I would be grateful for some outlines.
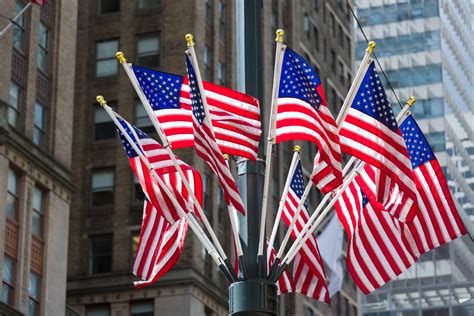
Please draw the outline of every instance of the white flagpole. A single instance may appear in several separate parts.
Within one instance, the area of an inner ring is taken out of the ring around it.
[[[170,192],[167,186],[158,175],[147,159],[144,156],[142,152],[128,134],[123,127],[118,121],[111,108],[106,103],[105,99],[101,96],[97,96],[97,100],[111,118],[116,126],[131,145],[135,152],[139,155],[140,159],[147,167],[154,178],[169,197],[175,208],[177,209],[179,216],[184,218],[189,224],[191,228],[196,234],[198,238],[206,249],[215,262],[223,271],[227,269],[223,258],[217,253],[216,248],[212,244],[204,232],[195,219],[190,216],[184,211],[176,200],[173,193]],[[229,274],[226,273],[227,277],[231,275],[229,270]],[[188,190],[188,193],[193,192]]]
[[[289,169],[283,192],[280,200],[279,205],[278,211],[275,218],[274,223],[269,241],[267,249],[272,249],[275,240],[279,225],[281,217],[282,212],[285,204],[292,179],[297,163],[299,157],[299,153],[301,149],[301,146],[296,145],[293,150],[294,152],[291,163]]]
[[[265,164],[264,186],[263,189],[262,206],[259,235],[258,254],[260,261],[263,255],[265,239],[266,216],[268,205],[268,197],[272,156],[273,143],[275,145],[275,138],[277,106],[279,84],[282,66],[283,54],[286,47],[283,42],[284,31],[280,29],[276,31],[276,47],[274,71],[271,106],[269,125],[269,129],[267,137],[266,159]]]
[[[344,180],[343,186],[337,191],[333,198],[322,212],[318,218],[318,216],[323,206],[329,199],[330,195],[326,195],[312,215],[300,233],[285,257],[282,261],[282,266],[291,262],[291,261],[320,223],[329,212],[340,196],[354,178],[364,167],[366,163],[361,160],[356,169],[349,174],[348,178]],[[405,106],[397,116],[397,122],[400,122],[404,120],[406,116],[410,114],[409,110],[416,100],[414,97],[410,97]],[[348,168],[345,168],[346,173]],[[355,162],[358,159],[354,159]]]
[[[160,126],[160,124],[148,100],[141,89],[137,80],[130,66],[127,62],[122,52],[117,52],[117,58],[125,70],[149,117],[164,147],[171,158],[173,163],[177,170],[181,180],[185,186],[194,201],[199,214],[215,245],[219,253],[227,264],[229,269],[233,271],[225,253],[201,206],[197,201],[197,199],[179,164],[167,138]]]
[[[26,10],[32,6],[32,1],[28,2],[22,10],[10,21],[0,33],[0,39],[3,38],[3,37],[13,24],[16,24],[16,22],[26,11]]]

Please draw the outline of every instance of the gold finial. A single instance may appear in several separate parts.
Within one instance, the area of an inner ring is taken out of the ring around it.
[[[406,104],[410,106],[408,107],[412,107],[413,105],[416,101],[416,97],[414,96],[410,96],[406,103],[408,103]]]
[[[367,51],[369,54],[372,54],[375,47],[376,47],[376,43],[374,41],[370,41],[368,44]]]
[[[187,42],[187,46],[189,47],[194,45],[193,39],[193,35],[191,34],[187,34],[186,33],[185,38]]]
[[[283,29],[278,29],[276,32],[276,41],[280,43],[284,42],[283,41],[283,38],[285,33]]]
[[[127,61],[127,60],[124,55],[122,51],[121,53],[120,51],[116,53],[116,57],[120,63],[121,64]]]
[[[301,150],[301,146],[299,145],[295,145],[293,149],[294,152],[300,152]]]
[[[102,106],[104,106],[106,103],[105,98],[103,96],[99,95],[96,98],[97,102]]]
[[[229,160],[230,158],[229,154],[223,154],[223,158],[226,160]]]

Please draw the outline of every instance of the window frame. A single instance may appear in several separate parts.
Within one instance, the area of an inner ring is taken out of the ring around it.
[[[32,271],[31,270],[29,274],[28,299],[28,312],[29,316],[32,316],[29,314],[30,308],[30,303],[33,302],[37,309],[36,310],[36,315],[32,315],[35,316],[39,316],[41,312],[40,310],[41,308],[41,301],[42,280],[42,276]],[[37,284],[37,297],[32,296],[32,294],[30,291],[30,285],[32,275],[34,275],[39,280]]]
[[[88,316],[89,314],[88,308],[89,310],[92,306],[92,308],[96,308],[105,307],[107,310],[108,315],[106,316],[111,316],[110,305],[111,304],[107,304],[101,303],[99,304],[94,304],[86,305],[85,308],[85,315]]]
[[[134,118],[135,126],[139,128],[140,130],[148,135],[156,133],[156,131],[153,124],[150,119],[143,104],[140,99],[135,99],[134,106]],[[145,125],[141,123],[139,123],[144,119],[147,119],[149,124],[150,125]],[[143,108],[144,114],[142,113],[139,117],[139,108]],[[140,122],[139,121],[140,118]]]
[[[139,10],[149,10],[159,8],[161,4],[161,0],[155,0],[156,2],[156,4],[149,7],[144,6],[140,6],[140,0],[137,0],[136,3],[136,8]]]
[[[118,38],[112,38],[110,39],[103,40],[97,41],[95,43],[95,77],[96,79],[112,77],[117,76],[118,72],[118,63],[115,55],[115,51],[111,56],[103,57],[99,58],[98,53],[100,44],[115,42],[117,43],[117,47],[116,51],[118,51],[120,46],[120,42]],[[100,62],[102,62],[111,61],[111,60],[115,61],[114,66],[115,64],[115,68],[114,73],[107,74],[103,75],[99,75],[98,72],[98,66]]]
[[[13,33],[12,45],[14,49],[23,54],[27,53],[26,52],[25,45],[26,47],[26,30],[25,26],[27,17],[26,16],[26,12],[20,16],[20,17],[13,25],[13,29],[12,33]],[[27,5],[21,0],[16,0],[15,3],[15,16]],[[15,45],[16,41],[15,40],[15,35],[18,30],[20,30],[21,37],[20,44],[19,46]],[[17,11],[18,4],[22,4],[22,8],[18,10]]]
[[[45,23],[41,21],[40,22],[38,29],[38,40],[37,61],[37,65],[36,65],[38,70],[45,74],[48,74],[49,68],[49,58],[50,34],[50,30],[49,26]],[[46,39],[45,42],[45,46],[42,45],[41,40],[41,26],[44,26]],[[44,68],[40,67],[39,63],[40,57],[39,59],[40,52],[43,52],[45,57],[44,62]]]
[[[102,16],[118,14],[121,12],[121,0],[114,0],[118,2],[118,10],[116,11],[104,13],[102,11],[102,1],[104,1],[105,0],[100,0],[98,1],[97,2],[97,15]]]
[[[117,132],[115,126],[112,119],[110,117],[110,120],[106,122],[102,122],[98,123],[96,121],[96,115],[98,111],[102,111],[105,112],[105,109],[94,104],[93,106],[94,112],[93,110],[92,125],[92,141],[97,142],[104,141],[108,141],[116,138],[117,134]],[[113,125],[113,136],[99,139],[97,137],[97,124],[111,124],[112,127]],[[117,107],[117,102],[115,101],[107,101],[107,105],[114,111],[116,111]],[[107,117],[109,116],[106,113]]]
[[[112,272],[113,268],[112,264],[113,264],[113,233],[106,233],[104,234],[97,234],[88,236],[88,273],[90,275],[94,275],[108,273]],[[94,258],[98,257],[110,257],[110,270],[103,272],[94,272]],[[94,253],[94,249],[93,244],[94,239],[100,241],[106,240],[110,242],[110,253],[103,253],[99,255]]]
[[[147,33],[149,34],[144,34],[137,36],[136,47],[136,64],[144,67],[154,69],[158,69],[161,65],[161,44],[160,33]],[[141,40],[154,39],[156,38],[158,42],[158,48],[156,51],[152,51],[152,53],[148,52],[144,53],[140,53],[139,48],[139,43]],[[156,66],[149,66],[148,64],[144,64],[140,62],[140,58],[149,57],[151,56],[156,56],[156,60],[157,62]]]
[[[9,216],[8,217],[8,212],[6,209],[6,219],[9,220],[14,223],[17,224],[19,219],[19,205],[20,189],[20,185],[21,177],[19,171],[11,166],[9,166],[7,173],[12,172],[14,175],[16,179],[15,188],[16,186],[16,192],[14,193],[10,192],[9,189],[8,178],[8,174],[7,177],[7,202],[9,196],[12,196],[15,202],[15,217],[13,218]]]
[[[7,121],[9,125],[14,127],[17,128],[19,127],[19,121],[21,116],[22,110],[21,112],[22,108],[23,88],[19,84],[12,80],[11,80],[10,84],[8,108]],[[12,89],[13,85],[17,87],[17,93],[16,97],[17,101],[17,105],[15,107],[12,103]],[[14,122],[10,122],[10,113],[14,113],[15,115]]]
[[[133,316],[137,314],[132,314],[132,311],[133,305],[144,304],[151,304],[153,309],[152,312],[154,316],[155,309],[155,305],[154,300],[150,299],[145,299],[141,300],[134,300],[130,301],[129,306],[129,312],[130,316]]]
[[[110,207],[114,205],[115,201],[115,179],[116,181],[115,168],[113,167],[100,167],[98,168],[93,168],[91,169],[90,182],[90,188],[91,194],[90,203],[91,207]],[[93,181],[94,174],[95,172],[99,172],[102,171],[111,171],[112,175],[112,185],[109,187],[105,187],[95,188],[94,190],[93,184],[94,186]],[[99,189],[103,189],[106,188],[111,188],[112,194],[112,202],[108,204],[95,205],[94,202],[94,193],[107,191],[105,190],[97,190]]]
[[[2,302],[12,307],[15,302],[15,293],[16,273],[16,263],[17,265],[16,259],[13,258],[4,253],[4,257],[3,259],[5,262],[5,258],[9,260],[11,262],[12,266],[12,275],[11,284],[10,282],[5,280],[5,279],[2,274],[2,296],[0,300]],[[3,298],[4,292],[3,287],[7,286],[11,291],[11,302],[7,302],[3,300]],[[3,267],[4,266],[4,262],[2,262]],[[4,267],[3,270],[4,272]]]
[[[47,142],[47,107],[37,100],[36,99],[34,106],[34,121],[32,141],[34,144],[40,147],[45,147]],[[38,126],[37,124],[36,113],[37,106],[41,107],[42,111],[42,123],[41,121],[42,126]],[[35,140],[35,132],[39,132],[40,139],[38,143]]]
[[[33,198],[32,207],[32,225],[31,229],[32,235],[42,241],[44,238],[45,215],[46,207],[46,196],[47,194],[44,189],[43,189],[38,186],[34,186],[33,191],[32,200]],[[36,210],[34,200],[35,190],[38,190],[35,192],[40,192],[41,196],[41,210]],[[33,216],[36,214],[40,220],[39,232],[39,236],[34,232],[33,225],[34,225]]]

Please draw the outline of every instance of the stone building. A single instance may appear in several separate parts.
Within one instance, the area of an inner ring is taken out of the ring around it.
[[[64,315],[66,310],[67,246],[71,198],[74,191],[71,175],[73,105],[74,98],[77,0],[51,1],[45,6],[31,5],[16,23],[0,40],[0,198],[0,265],[2,284],[0,299],[0,315]],[[13,18],[30,1],[22,0],[0,1],[0,30],[8,24],[7,16]]]
[[[95,101],[96,95],[101,94],[119,113],[145,131],[153,134],[153,128],[126,75],[114,57],[117,50],[123,51],[129,62],[173,73],[184,74],[185,33],[193,33],[201,71],[205,80],[236,88],[235,0],[178,1],[162,0],[84,0],[79,8],[78,21],[75,104],[74,111],[73,159],[72,174],[77,191],[73,198],[70,222],[67,301],[78,313],[86,315],[227,315],[227,283],[192,232],[188,234],[183,255],[174,269],[151,287],[138,290],[133,288],[131,265],[140,227],[142,210],[142,197],[112,123]],[[264,99],[261,105],[268,111],[272,80],[275,32],[278,27],[287,30],[286,41],[288,45],[311,61],[320,75],[329,104],[336,115],[350,84],[352,76],[352,18],[344,1],[302,1],[263,1],[263,19]],[[232,252],[232,239],[227,215],[215,177],[192,150],[179,150],[178,155],[202,172],[204,183],[204,204],[211,222],[228,255]],[[357,293],[351,281],[347,281],[342,291],[334,296],[331,308],[299,296],[289,295],[281,298],[281,315],[357,315]],[[277,185],[271,192],[271,202],[274,208],[285,181],[293,144],[284,144],[277,147],[272,182]],[[313,157],[316,152],[314,145],[303,144],[304,173],[309,176]],[[315,192],[311,198],[311,206],[315,206],[320,197]],[[272,226],[269,217],[268,230]]]

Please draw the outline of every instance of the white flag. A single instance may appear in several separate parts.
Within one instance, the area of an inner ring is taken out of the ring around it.
[[[322,233],[317,238],[317,243],[318,243],[321,255],[324,261],[329,267],[331,271],[330,282],[328,286],[329,294],[331,296],[340,291],[343,281],[343,271],[341,261],[342,257],[343,237],[343,228],[336,215],[334,215]]]

